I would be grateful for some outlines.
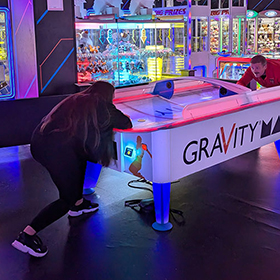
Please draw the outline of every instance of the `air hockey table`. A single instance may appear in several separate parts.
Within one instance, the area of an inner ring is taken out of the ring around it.
[[[134,127],[126,130],[116,130],[115,136],[116,150],[116,164],[111,167],[122,172],[128,172],[140,178],[152,182],[153,190],[156,220],[152,227],[156,230],[162,231],[171,230],[172,225],[169,221],[169,208],[171,183],[191,174],[240,155],[280,139],[280,87],[269,88],[254,91],[242,86],[210,78],[194,77],[186,77],[186,78],[167,80],[151,83],[147,85],[116,90],[114,102],[115,106],[126,114],[130,116]]]

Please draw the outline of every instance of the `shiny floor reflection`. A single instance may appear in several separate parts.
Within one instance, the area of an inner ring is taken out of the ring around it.
[[[103,169],[95,193],[87,197],[100,204],[100,211],[77,218],[64,217],[41,232],[40,236],[49,248],[49,253],[43,259],[35,259],[14,249],[10,244],[19,232],[43,206],[57,198],[57,192],[46,170],[31,158],[28,146],[13,147],[0,149],[0,280],[7,280],[66,280],[111,279],[124,280],[137,279],[162,280],[166,279],[185,280],[244,280],[280,279],[280,162],[275,147],[271,144],[249,153],[182,179],[171,186],[171,207],[183,211],[185,223],[176,215],[170,218],[174,228],[169,232],[155,232],[150,225],[154,222],[153,214],[137,212],[123,206],[128,199],[147,198],[151,196],[149,192],[129,188],[126,183],[134,177],[108,169]]]

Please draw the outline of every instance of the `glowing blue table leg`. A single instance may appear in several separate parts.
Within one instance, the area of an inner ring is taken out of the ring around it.
[[[152,154],[152,169],[153,175],[152,179],[153,183],[153,188],[154,200],[156,216],[156,222],[152,225],[155,230],[162,231],[166,231],[171,229],[172,225],[169,221],[169,204],[170,200],[171,180],[171,168],[170,164],[171,150],[171,137],[169,129],[164,129],[162,130],[157,130],[151,134]]]
[[[162,231],[166,231],[170,230],[173,226],[172,225],[169,221],[169,213],[170,195],[171,183],[153,183],[153,187],[154,201],[156,218],[156,222],[154,222],[152,226],[155,230]]]
[[[278,140],[274,142],[276,149],[278,153],[279,159],[280,157],[280,140]]]
[[[83,193],[84,195],[88,195],[93,193],[95,192],[94,187],[96,186],[100,173],[101,173],[102,165],[90,162],[87,162],[86,174],[85,175],[84,186]]]

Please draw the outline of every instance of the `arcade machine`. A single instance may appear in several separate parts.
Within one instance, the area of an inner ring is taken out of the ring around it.
[[[280,100],[279,87],[269,88],[254,91],[242,86],[210,78],[192,77],[174,79],[161,81],[144,86],[135,87],[133,91],[126,89],[118,89],[118,97],[114,101],[114,105],[132,118],[133,128],[126,130],[116,130],[115,138],[117,153],[117,165],[110,166],[122,172],[128,172],[145,182],[152,183],[156,218],[153,228],[160,231],[170,230],[173,226],[169,221],[169,209],[171,182],[175,181],[190,174],[243,154],[280,139],[279,114],[279,106]]]
[[[226,54],[231,54],[242,55],[245,50],[246,14],[247,9],[246,5],[246,1],[219,1],[211,0],[210,25],[210,53],[209,66],[215,67],[217,63],[217,56],[223,56]],[[212,73],[217,70],[214,68]]]
[[[236,57],[232,56],[230,57],[219,57],[217,60],[217,78],[220,79],[233,82],[236,83],[243,75],[250,65],[251,57],[253,56],[246,56]],[[253,79],[250,83],[250,88],[253,90],[260,89],[261,85],[254,80]]]
[[[81,20],[77,20],[75,24],[76,29],[77,53],[78,83],[88,82],[96,80],[105,80],[110,82],[117,86],[123,86],[144,83],[162,79],[163,73],[173,74],[177,73],[176,65],[184,66],[184,22],[180,21],[170,21],[158,20],[150,16],[149,20],[134,19],[124,18],[124,19],[105,16],[96,18],[93,16],[88,19]]]
[[[0,100],[14,99],[15,95],[14,80],[13,60],[12,39],[11,35],[10,16],[10,10],[5,7],[0,7]]]
[[[191,66],[195,71],[196,69],[195,76],[206,76],[208,71],[209,49],[209,18],[210,14],[209,1],[192,1],[191,12],[192,23],[191,27],[192,31],[191,46],[192,53],[191,54]]]
[[[219,57],[217,60],[217,78],[220,79],[228,80],[237,81],[241,78],[250,65],[250,63],[251,57]]]
[[[280,11],[272,10],[267,11],[263,11],[258,14],[257,21],[257,34],[257,41],[256,48],[257,46],[256,52],[261,53],[271,58],[280,58]]]
[[[279,106],[280,100],[279,87],[263,89],[253,92],[245,87],[209,78],[189,77],[181,80],[168,80],[149,85],[144,92],[135,90],[132,100],[128,101],[127,97],[128,92],[123,91],[124,97],[114,101],[115,106],[131,117],[133,124],[133,128],[125,131],[117,131],[116,138],[118,170],[131,173],[142,180],[152,181],[156,220],[152,228],[161,231],[171,230],[172,225],[169,221],[169,207],[171,186],[172,182],[193,173],[248,152],[272,142],[280,139],[279,116]],[[221,98],[222,89],[228,96]]]
[[[95,1],[93,8],[95,14],[88,15],[86,18],[77,20],[76,25],[78,83],[85,83],[96,80],[105,80],[110,82],[117,86],[122,86],[138,84],[159,80],[171,75],[180,75],[180,69],[184,69],[189,62],[189,56],[188,39],[185,34],[188,30],[188,17],[186,21],[184,14],[188,15],[189,9],[182,13],[176,13],[170,9],[161,11],[157,15],[152,15],[152,5],[153,1],[132,1],[130,4],[129,16],[121,8],[120,1],[111,1],[113,5],[103,4],[99,1]],[[107,6],[106,10],[103,9]]]
[[[238,55],[244,53],[245,45],[245,28],[246,24],[245,15],[235,16],[230,16],[227,10],[220,11],[222,12],[216,11],[211,11],[210,26],[210,51],[212,54],[216,54],[220,52],[229,52]]]
[[[172,55],[167,58],[163,63],[163,78],[169,78],[178,76],[183,75],[184,70],[187,70],[191,69],[191,62],[190,58],[191,52],[191,23],[190,2],[188,6],[181,6],[161,8],[153,8],[153,14],[158,20],[163,21],[171,21],[178,22],[177,26],[182,28],[180,29],[169,29],[168,34],[161,33],[165,38],[165,42],[169,44],[172,51]]]
[[[280,58],[280,11],[272,10],[262,11],[259,13],[251,10],[247,12],[248,29],[247,40],[247,54],[262,54],[269,58]]]

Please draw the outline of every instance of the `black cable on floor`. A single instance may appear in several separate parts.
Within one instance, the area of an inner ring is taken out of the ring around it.
[[[138,212],[142,211],[145,212],[150,212],[155,209],[154,208],[154,200],[153,198],[150,198],[146,199],[137,199],[125,201],[125,207],[129,207]],[[170,214],[174,220],[178,225],[182,225],[185,224],[185,220],[182,211],[170,208]],[[136,180],[132,180],[128,182],[128,186],[132,188],[150,191],[153,195],[153,191],[149,188],[145,187],[134,186],[131,184],[136,183],[143,183],[152,186],[152,182],[141,178]],[[182,221],[179,221],[179,220],[175,218],[174,214],[176,214],[182,217]],[[171,184],[178,182],[179,181],[174,181],[176,182],[171,182]]]

